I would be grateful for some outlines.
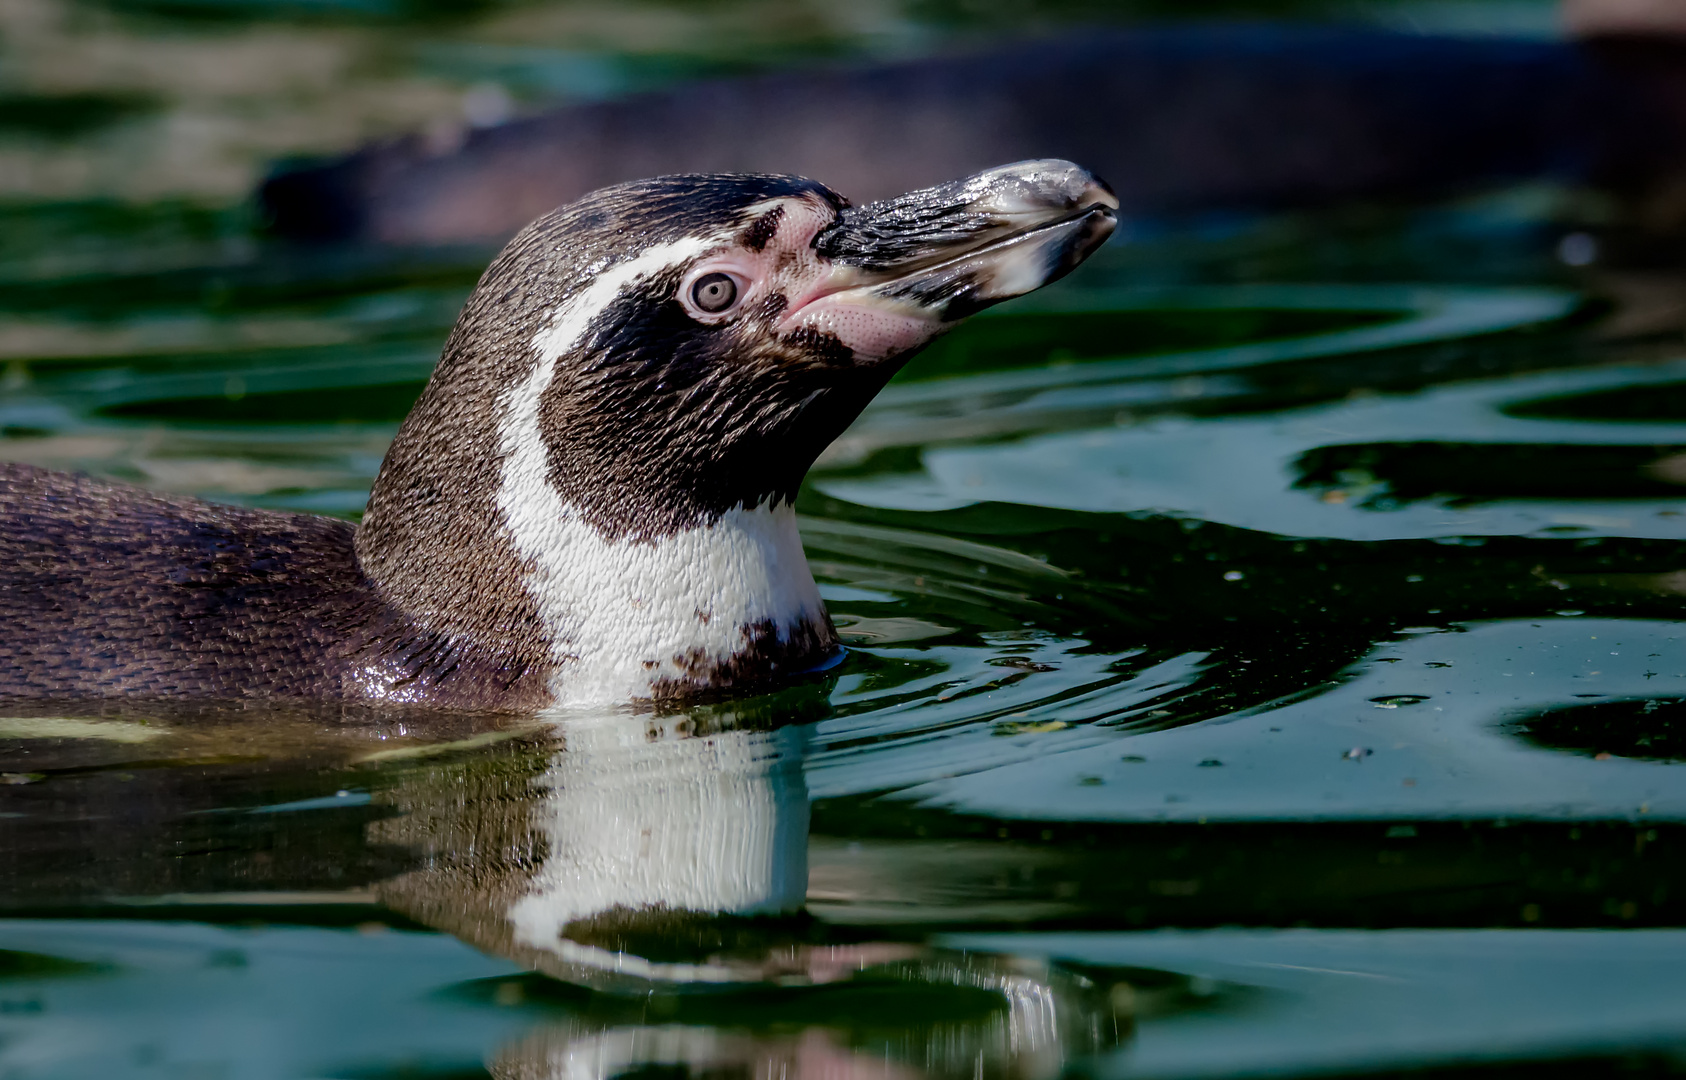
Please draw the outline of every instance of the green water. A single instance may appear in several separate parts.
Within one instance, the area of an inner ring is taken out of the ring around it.
[[[914,363],[817,465],[799,502],[810,559],[851,653],[838,670],[760,698],[661,716],[621,711],[554,724],[397,711],[41,705],[0,719],[0,1065],[7,1076],[385,1077],[714,1075],[1178,1076],[1521,1068],[1670,1070],[1686,1032],[1683,712],[1686,708],[1681,399],[1686,356],[1676,331],[1611,338],[1621,307],[1554,264],[1552,224],[1508,215],[1504,199],[1353,224],[1318,217],[1179,227],[1114,244],[1069,282],[975,320]],[[298,251],[265,242],[230,212],[85,208],[34,221],[55,244],[13,240],[3,315],[54,331],[37,355],[13,354],[0,393],[0,455],[219,499],[356,517],[389,436],[419,386],[484,255]],[[1456,262],[1424,262],[1448,215],[1485,222]],[[793,916],[721,898],[739,886],[807,899]],[[630,877],[601,869],[620,857],[648,860]]]

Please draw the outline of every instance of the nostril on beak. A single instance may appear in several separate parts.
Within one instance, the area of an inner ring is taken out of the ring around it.
[[[1112,204],[1085,216],[1081,234],[1075,239],[1067,256],[1073,266],[1080,263],[1110,238],[1117,226],[1117,216]]]

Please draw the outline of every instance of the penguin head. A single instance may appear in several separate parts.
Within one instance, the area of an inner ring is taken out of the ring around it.
[[[966,179],[857,207],[819,183],[795,177],[760,175],[674,175],[605,188],[539,219],[514,239],[487,272],[465,310],[432,383],[400,437],[458,426],[449,416],[473,407],[494,410],[502,436],[487,453],[543,452],[547,483],[605,538],[654,538],[707,523],[729,509],[792,500],[807,468],[914,352],[967,315],[1055,280],[1076,266],[1112,232],[1116,198],[1089,173],[1065,161],[1034,161],[993,169]]]

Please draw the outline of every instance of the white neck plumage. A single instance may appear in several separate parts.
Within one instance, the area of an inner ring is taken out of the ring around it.
[[[550,684],[557,706],[586,705],[665,696],[665,691],[706,689],[720,671],[751,665],[817,629],[829,639],[829,622],[803,553],[792,509],[784,503],[729,510],[716,521],[653,540],[606,539],[569,506],[547,477],[547,451],[539,424],[539,404],[560,359],[576,346],[596,316],[628,286],[701,251],[710,241],[690,238],[653,248],[598,275],[589,287],[566,303],[533,342],[533,368],[501,400],[500,440],[503,460],[496,501],[524,568],[523,583],[548,631],[555,664]]]
[[[542,515],[505,510],[530,528],[518,533],[529,566],[524,582],[550,632],[556,668],[550,684],[558,706],[581,705],[665,696],[671,690],[707,688],[718,670],[755,662],[752,653],[789,643],[811,625],[827,625],[824,608],[803,553],[792,510],[782,505],[729,511],[716,522],[649,542],[607,541],[563,505],[550,506]]]

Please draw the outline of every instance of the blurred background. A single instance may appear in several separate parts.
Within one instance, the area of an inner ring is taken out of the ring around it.
[[[904,59],[1077,27],[1191,19],[1281,19],[1352,22],[1405,31],[1557,38],[1564,29],[1554,0],[1298,0],[1188,4],[1143,2],[816,2],[532,3],[334,0],[6,0],[0,21],[0,192],[9,200],[113,200],[129,204],[173,199],[211,207],[239,204],[280,157],[345,153],[374,138],[467,125],[487,125],[547,106],[610,97],[693,79],[823,62]]]

